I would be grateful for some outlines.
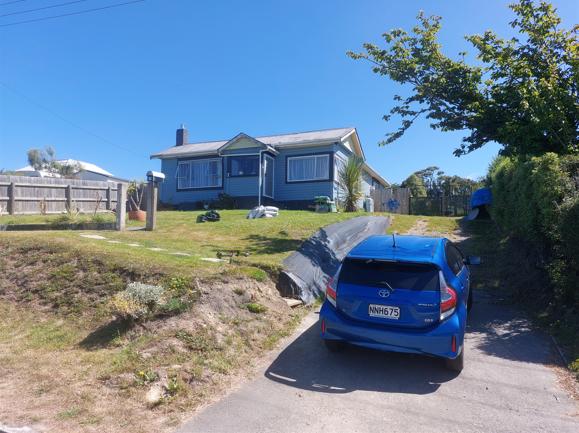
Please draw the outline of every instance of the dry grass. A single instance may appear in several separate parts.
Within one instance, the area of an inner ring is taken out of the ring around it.
[[[200,293],[199,299],[189,310],[173,316],[160,315],[132,326],[112,319],[105,307],[107,299],[131,280],[166,283],[168,276],[158,271],[135,268],[126,269],[102,256],[95,258],[80,258],[72,251],[55,246],[39,248],[32,243],[3,245],[0,267],[3,271],[0,283],[0,419],[7,424],[37,426],[40,431],[77,432],[170,432],[199,405],[224,392],[235,378],[248,372],[256,358],[295,327],[306,310],[290,310],[280,297],[268,276],[259,269],[240,267],[239,272],[230,272],[222,277],[193,280]],[[167,394],[159,406],[150,409],[145,402],[145,394],[153,384],[162,386]],[[250,303],[263,306],[257,314],[248,310]]]

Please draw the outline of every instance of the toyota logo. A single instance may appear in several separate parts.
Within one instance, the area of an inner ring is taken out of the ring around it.
[[[390,296],[391,292],[390,290],[386,289],[382,289],[378,291],[378,295],[383,298],[386,298]]]

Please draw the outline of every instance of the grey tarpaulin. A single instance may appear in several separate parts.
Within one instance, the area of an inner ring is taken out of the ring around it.
[[[277,286],[282,296],[287,297],[299,298],[306,304],[313,302],[315,298],[325,293],[325,285],[329,277],[334,276],[342,260],[353,247],[368,236],[379,234],[384,234],[389,224],[389,219],[385,217],[362,216],[327,226],[321,229],[302,244],[298,250],[283,261],[283,270],[280,275]]]

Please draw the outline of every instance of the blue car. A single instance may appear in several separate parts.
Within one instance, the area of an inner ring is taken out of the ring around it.
[[[328,348],[333,351],[340,349],[346,343],[379,350],[431,355],[446,359],[447,365],[450,369],[461,372],[464,362],[464,338],[468,311],[472,305],[469,265],[481,263],[479,257],[465,257],[453,243],[445,238],[417,236],[380,235],[370,237],[354,247],[342,262],[336,276],[327,283],[325,301],[320,311],[319,320],[322,338]]]

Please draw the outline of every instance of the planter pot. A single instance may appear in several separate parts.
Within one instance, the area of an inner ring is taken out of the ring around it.
[[[138,210],[136,211],[130,211],[128,212],[129,220],[134,220],[142,222],[145,222],[146,220],[146,211]]]

